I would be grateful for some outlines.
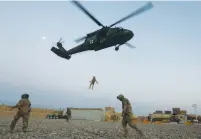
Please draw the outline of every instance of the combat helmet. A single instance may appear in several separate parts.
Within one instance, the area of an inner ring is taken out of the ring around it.
[[[29,98],[29,94],[22,94],[21,98],[24,99],[28,99]]]
[[[117,96],[117,99],[122,100],[124,99],[124,96],[121,94]]]

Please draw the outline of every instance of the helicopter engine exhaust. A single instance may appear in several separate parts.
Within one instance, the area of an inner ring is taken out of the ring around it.
[[[53,52],[60,57],[67,59],[70,59],[71,57],[72,56],[68,55],[66,51],[62,51],[61,49],[58,49],[54,47],[52,47],[51,50]]]

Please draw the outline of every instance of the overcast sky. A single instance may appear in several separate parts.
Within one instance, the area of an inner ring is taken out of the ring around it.
[[[65,39],[64,48],[69,49],[77,45],[74,40],[100,28],[95,23],[69,2],[0,2],[0,35],[1,39],[0,44],[0,88],[1,102],[8,103],[16,103],[23,92],[29,93],[33,106],[63,108],[67,106],[76,107],[104,107],[109,105],[114,106],[117,110],[121,110],[121,104],[115,97],[121,93],[131,101],[134,113],[138,115],[145,115],[158,109],[163,110],[171,109],[173,107],[179,107],[182,109],[187,109],[189,113],[193,113],[192,104],[196,103],[198,106],[198,112],[201,113],[201,41],[200,42],[201,34],[201,2],[153,2],[155,8],[140,15],[130,19],[118,25],[131,30],[135,33],[135,37],[129,42],[138,48],[132,49],[122,45],[117,53],[113,47],[97,52],[89,52],[73,55],[69,61],[64,59],[60,58],[50,51],[51,47],[62,37]],[[88,8],[104,25],[109,25],[146,3],[144,2],[103,2],[82,2],[84,6]],[[88,90],[89,82],[94,74],[99,82],[93,91]]]

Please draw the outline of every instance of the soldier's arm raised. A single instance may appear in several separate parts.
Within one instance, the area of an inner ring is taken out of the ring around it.
[[[11,108],[15,109],[13,108],[20,108],[21,107],[23,103],[21,99],[16,105],[11,107]]]

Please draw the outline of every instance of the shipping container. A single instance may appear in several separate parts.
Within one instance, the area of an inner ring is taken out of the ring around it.
[[[171,114],[173,112],[169,111],[164,111],[165,114]]]
[[[158,114],[162,114],[164,112],[160,110],[158,110],[154,113]]]
[[[172,110],[173,114],[177,114],[175,115],[180,114],[180,108],[172,108]]]
[[[99,108],[70,108],[71,112],[71,119],[74,120],[90,120],[101,121],[105,120],[105,113],[103,109]]]

